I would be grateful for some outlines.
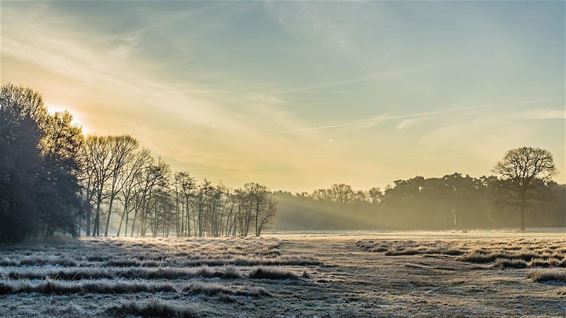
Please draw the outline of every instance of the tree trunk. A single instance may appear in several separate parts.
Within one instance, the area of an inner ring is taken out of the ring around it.
[[[134,215],[133,217],[131,230],[130,235],[130,237],[133,237],[134,234],[135,224],[138,212],[138,211],[137,207],[134,211]]]
[[[187,234],[190,238],[191,234],[190,216],[190,214],[188,198],[186,200],[186,204],[185,211],[186,209],[187,227]]]
[[[521,203],[520,204],[520,213],[521,213],[520,217],[520,221],[521,231],[524,232],[526,231],[525,217],[525,213],[526,203],[525,195],[524,191],[521,191],[520,196]]]
[[[114,199],[114,195],[111,194],[109,205],[109,207],[107,219],[105,227],[105,231],[104,236],[108,236],[108,232],[110,221],[112,209]]]
[[[120,236],[120,232],[122,227],[123,221],[125,217],[128,206],[128,199],[126,199],[124,205],[123,213],[122,214],[119,225],[116,236],[118,237]],[[126,221],[126,226],[125,228],[127,229],[127,223]],[[127,230],[125,231],[127,232]]]
[[[77,229],[78,227],[78,237],[82,236],[81,235],[82,218],[83,213],[82,204],[81,202],[81,210],[79,211],[78,220]]]
[[[97,203],[95,219],[93,232],[92,235],[93,236],[98,236],[99,234],[100,216],[100,212],[102,197],[102,189],[100,189],[97,195]]]
[[[259,216],[259,208],[260,204],[259,199],[256,201],[256,205],[255,222],[255,232],[256,236],[259,236],[259,226],[258,222]]]
[[[130,212],[126,213],[125,217],[124,230],[124,236],[127,237],[128,222],[129,220],[129,213]]]
[[[521,220],[520,221],[521,231],[524,232],[526,231],[525,216],[525,207],[522,203],[520,209],[521,217],[520,215]]]
[[[86,236],[90,236],[91,218],[91,212],[92,212],[90,208],[87,208],[86,215]]]

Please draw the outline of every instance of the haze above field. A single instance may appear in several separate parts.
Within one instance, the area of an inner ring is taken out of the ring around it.
[[[411,3],[373,2],[369,3],[175,2],[2,2],[1,19],[1,80],[33,87],[42,93],[51,112],[67,108],[89,134],[131,134],[178,169],[189,169],[194,175],[236,186],[253,179],[274,188],[304,191],[343,182],[365,189],[418,175],[437,176],[457,171],[477,176],[487,174],[508,149],[525,145],[548,148],[561,172],[554,179],[566,183],[565,163],[565,30],[564,2],[522,2]]]

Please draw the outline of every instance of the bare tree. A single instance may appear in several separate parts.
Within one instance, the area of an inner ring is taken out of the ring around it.
[[[109,186],[108,196],[109,200],[107,218],[105,228],[104,235],[108,237],[108,233],[114,200],[121,190],[119,181],[123,174],[127,173],[125,167],[135,159],[135,152],[139,146],[138,141],[132,137],[124,134],[124,136],[110,137],[109,140],[110,157],[112,158],[111,163],[108,167],[110,171]]]
[[[383,199],[383,193],[379,187],[372,187],[368,192],[368,194],[367,194],[372,204],[376,205],[377,204]]]
[[[125,172],[121,174],[119,189],[120,187],[120,197],[123,207],[122,213],[116,235],[120,236],[123,223],[125,230],[124,232],[127,236],[128,221],[130,212],[134,209],[136,205],[132,203],[136,193],[136,190],[144,179],[142,179],[144,170],[150,162],[151,158],[149,150],[145,149],[135,153],[132,160],[129,161],[125,168]]]
[[[502,176],[509,186],[507,190],[515,194],[518,198],[518,203],[520,210],[520,222],[521,230],[525,231],[526,227],[525,220],[525,212],[528,207],[528,202],[538,185],[552,180],[552,178],[557,172],[553,160],[552,154],[546,150],[538,148],[525,147],[509,150],[501,161],[495,165],[494,172]]]
[[[181,222],[180,229],[183,235],[191,236],[191,214],[190,212],[191,198],[194,197],[194,192],[196,185],[194,178],[192,178],[188,172],[179,172],[175,174],[175,178],[176,190],[179,192],[180,198],[179,202],[181,211],[180,222]]]
[[[265,226],[271,222],[274,218],[276,214],[277,208],[277,203],[269,194],[269,198],[267,199],[267,203],[263,209],[261,211],[258,218],[259,222],[258,221],[258,226],[256,226],[256,236],[260,236]]]
[[[162,194],[167,189],[170,176],[170,168],[168,164],[159,158],[158,162],[149,166],[145,173],[145,178],[140,198],[141,202],[140,211],[141,213],[140,218],[139,233],[143,238],[146,234],[148,229],[153,229],[152,224],[153,220],[155,220],[158,206],[156,204],[157,196]]]
[[[276,203],[271,198],[266,187],[255,183],[246,184],[243,188],[232,191],[221,184],[214,185],[206,179],[198,185],[188,172],[178,172],[172,179],[169,165],[160,159],[156,162],[147,150],[138,150],[139,142],[130,136],[83,136],[81,128],[72,124],[72,115],[66,112],[49,115],[40,94],[29,89],[8,84],[1,87],[0,98],[0,240],[20,239],[41,233],[51,236],[57,232],[79,234],[84,221],[87,235],[100,236],[100,227],[104,224],[104,236],[108,235],[118,200],[120,215],[116,235],[128,232],[130,216],[133,211],[130,236],[137,229],[138,235],[145,236],[149,230],[153,236],[160,235],[168,236],[173,228],[178,236],[192,235],[201,236],[247,235],[255,222],[255,234],[260,235],[263,228],[273,218]]]
[[[94,201],[95,211],[95,217],[93,227],[92,236],[99,235],[101,206],[104,198],[104,188],[106,183],[112,176],[112,170],[111,168],[114,160],[112,157],[112,152],[110,148],[110,137],[102,136],[88,136],[85,143],[86,171],[92,174],[89,183],[92,188],[91,192]],[[87,211],[87,223],[86,227],[87,235],[90,235],[90,226],[91,218],[90,211]]]

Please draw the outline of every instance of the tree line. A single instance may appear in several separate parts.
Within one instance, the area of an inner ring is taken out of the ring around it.
[[[28,88],[7,84],[1,87],[0,98],[0,241],[11,241],[40,236],[51,236],[57,233],[80,235],[155,236],[160,235],[195,236],[260,235],[276,214],[277,204],[266,187],[257,183],[248,183],[238,189],[230,189],[220,184],[214,185],[206,179],[199,183],[188,171],[174,172],[164,160],[155,157],[132,136],[83,136],[81,128],[72,124],[72,114],[65,112],[49,114],[40,94]]]
[[[284,230],[329,229],[421,229],[436,230],[515,227],[525,230],[527,226],[536,227],[566,227],[566,186],[554,182],[552,178],[557,172],[552,156],[548,151],[539,148],[521,147],[507,152],[504,158],[496,164],[493,171],[496,175],[477,177],[456,173],[439,177],[426,178],[419,176],[404,180],[397,180],[385,189],[373,188],[366,191],[358,191],[345,184],[338,184],[311,192],[295,193],[281,191],[274,193],[279,201],[280,216],[277,222],[278,229]],[[350,224],[345,226],[344,215],[349,219]],[[304,211],[299,215],[293,211],[298,210]],[[309,215],[314,222],[308,222]],[[322,229],[316,225],[323,223]]]
[[[437,178],[416,177],[397,181],[384,189],[372,188],[366,191],[357,191],[347,184],[338,184],[308,193],[273,192],[259,183],[248,183],[236,190],[205,180],[199,182],[187,171],[173,171],[165,161],[155,157],[132,136],[85,136],[68,112],[49,114],[40,94],[28,88],[7,84],[1,87],[0,96],[0,241],[20,240],[28,237],[49,236],[59,233],[74,235],[160,236],[236,236],[259,235],[273,221],[278,210],[279,214],[276,224],[279,230],[296,229],[409,229],[494,228],[517,226],[524,230],[528,226],[566,226],[566,186],[558,184],[551,179],[557,172],[551,153],[540,148],[524,147],[510,150],[493,168],[494,175],[477,178],[457,173]]]

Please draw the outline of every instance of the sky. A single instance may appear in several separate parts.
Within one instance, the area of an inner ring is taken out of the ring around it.
[[[309,191],[336,183],[347,183],[360,190],[419,175],[429,177],[458,172],[475,176],[488,175],[508,149],[527,145],[551,150],[560,173],[554,180],[566,183],[565,32],[565,1],[444,1],[300,2],[255,1],[204,2],[186,1],[79,1],[16,2],[1,1],[0,80],[32,87],[41,93],[50,111],[69,110],[87,134],[131,135],[177,170],[189,170],[194,176],[236,187],[254,180],[275,189]]]

